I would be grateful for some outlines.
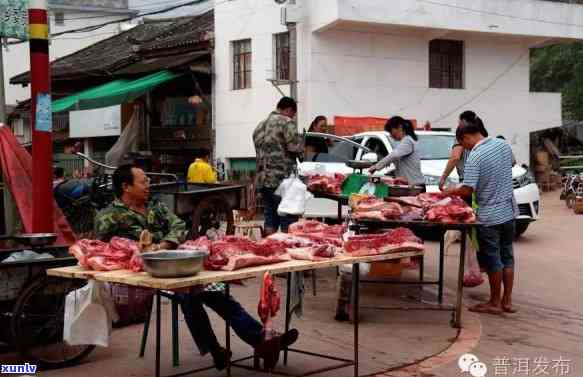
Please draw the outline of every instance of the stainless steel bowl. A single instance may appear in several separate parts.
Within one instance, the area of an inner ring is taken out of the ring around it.
[[[25,245],[35,247],[40,247],[50,245],[54,243],[57,238],[57,234],[53,233],[32,233],[28,234],[19,234],[12,237],[18,242]]]
[[[172,278],[194,276],[203,269],[203,263],[204,259],[209,253],[204,250],[167,250],[163,251],[142,253],[145,271],[154,277],[161,278]]]

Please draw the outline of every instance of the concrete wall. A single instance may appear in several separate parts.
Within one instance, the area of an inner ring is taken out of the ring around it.
[[[247,1],[218,2],[215,9],[215,67],[216,77],[215,88],[216,112],[215,116],[216,134],[216,155],[220,157],[238,158],[255,156],[252,140],[252,132],[260,120],[264,119],[274,107],[281,96],[267,79],[273,77],[273,34],[287,30],[280,23],[280,7],[270,0],[251,0]],[[252,38],[252,89],[232,90],[232,74],[231,41],[238,40]],[[288,92],[290,88],[283,88]]]
[[[327,23],[341,20],[380,24],[402,25],[462,31],[468,31],[527,36],[541,36],[555,38],[583,38],[583,5],[561,3],[539,0],[441,0],[437,1],[411,0],[388,1],[384,0],[334,0],[336,6],[321,7],[314,22],[314,29],[325,27]]]
[[[22,43],[15,45],[9,45],[8,51],[4,50],[4,67],[6,100],[7,104],[15,104],[19,101],[25,100],[30,98],[30,86],[24,87],[20,85],[9,85],[10,78],[21,73],[28,71],[30,67],[29,43]],[[119,32],[119,27],[117,23],[91,32],[83,33],[67,34],[51,39],[51,43],[49,48],[51,61],[58,58],[72,53],[106,38],[108,38]],[[65,15],[65,22],[64,26],[59,26],[54,24],[54,14],[50,13],[50,27],[51,33],[58,33],[62,31],[76,29],[87,26],[99,24],[112,20],[121,19],[127,17],[127,15],[115,15],[93,12],[88,13],[72,12],[67,12]]]
[[[335,115],[354,116],[388,116],[398,114],[417,119],[421,124],[428,120],[436,127],[456,127],[458,114],[469,109],[480,113],[492,135],[503,134],[511,142],[520,161],[528,162],[529,131],[561,124],[561,102],[559,94],[529,93],[529,58],[528,49],[531,39],[472,33],[456,33],[454,37],[465,41],[465,90],[432,89],[428,88],[429,64],[428,42],[436,35],[432,32],[383,31],[369,32],[328,29],[317,33],[313,33],[314,15],[319,16],[311,1],[311,6],[303,8],[303,19],[298,25],[299,34],[298,48],[299,106],[298,123],[300,129],[306,128],[313,117],[322,114],[332,119]],[[239,0],[217,6],[216,12],[216,106],[216,132],[217,156],[224,158],[255,157],[251,136],[255,126],[271,110],[280,96],[265,80],[272,63],[272,34],[285,30],[279,23],[279,8],[266,0]],[[253,89],[240,91],[230,91],[231,66],[229,41],[251,37],[253,53]]]
[[[99,8],[122,9],[128,9],[128,0],[49,0],[49,7],[54,8],[58,6],[75,7],[88,7]]]

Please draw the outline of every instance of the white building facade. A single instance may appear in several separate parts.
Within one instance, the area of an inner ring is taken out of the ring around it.
[[[433,127],[456,128],[458,115],[465,110],[473,110],[481,116],[492,135],[504,135],[512,145],[520,162],[529,162],[529,135],[531,131],[561,124],[561,96],[555,93],[532,93],[529,89],[529,50],[534,47],[583,39],[583,5],[541,0],[299,0],[279,6],[274,0],[234,0],[215,4],[215,106],[216,156],[231,162],[254,159],[255,155],[251,136],[255,126],[271,112],[281,96],[268,80],[281,75],[277,61],[281,53],[276,35],[288,31],[282,23],[282,9],[285,9],[284,21],[297,23],[298,129],[306,129],[313,118],[321,114],[333,121],[334,116],[358,116],[387,117],[398,115],[417,120],[420,125],[430,122]],[[282,87],[289,94],[289,87]]]
[[[137,13],[129,9],[127,0],[51,0],[49,4],[49,11],[50,33],[54,34],[102,24],[110,21],[123,20]],[[6,103],[10,105],[15,105],[19,102],[30,98],[30,86],[9,85],[10,78],[30,70],[29,43],[21,43],[19,44],[10,44],[3,54]],[[49,50],[51,61],[77,51],[120,32],[120,24],[116,23],[91,31],[59,35],[51,38]]]

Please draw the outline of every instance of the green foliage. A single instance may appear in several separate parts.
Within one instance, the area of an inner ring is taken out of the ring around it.
[[[575,120],[579,121],[583,120],[583,43],[574,43],[562,45],[554,45],[536,49],[531,51],[531,90],[535,92],[561,92],[563,96],[563,116],[564,120]]]

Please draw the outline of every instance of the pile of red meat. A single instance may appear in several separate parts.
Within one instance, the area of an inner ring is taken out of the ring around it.
[[[347,176],[339,173],[335,173],[334,175],[329,175],[313,174],[308,177],[308,182],[307,187],[309,191],[316,192],[322,192],[327,193],[340,194],[342,185]]]
[[[179,247],[183,249],[201,249],[209,251],[209,255],[205,262],[205,269],[210,270],[222,270],[231,271],[247,267],[278,263],[295,259],[315,261],[334,257],[342,246],[342,235],[345,229],[341,226],[331,226],[315,221],[300,221],[290,226],[289,233],[278,233],[258,241],[253,241],[245,237],[228,236],[212,241],[204,236],[194,241],[189,241]]]
[[[356,220],[375,220],[379,221],[396,220],[412,221],[425,219],[432,222],[449,223],[472,223],[476,221],[476,217],[472,208],[464,201],[458,197],[446,196],[440,193],[422,193],[415,197],[390,197],[383,200],[372,196],[368,198],[359,200],[353,208],[353,218]]]
[[[202,249],[208,251],[209,255],[205,260],[205,269],[210,270],[218,270],[231,271],[247,267],[271,264],[291,260],[290,256],[286,251],[286,245],[280,241],[268,239],[264,239],[259,241],[253,241],[246,237],[230,236],[225,236],[217,240],[211,241],[206,237],[202,237],[194,241],[189,241],[178,248],[183,249]]]
[[[143,263],[137,242],[119,237],[113,237],[109,243],[105,243],[101,241],[84,239],[77,242],[69,248],[69,253],[76,257],[80,265],[86,268],[98,271],[109,271],[125,269],[130,269],[133,271],[138,272],[143,270]]]
[[[342,225],[336,225],[332,226],[311,220],[302,220],[291,225],[288,234],[275,234],[267,238],[280,240],[288,245],[287,251],[293,259],[316,261],[331,258],[338,254],[343,244],[342,237],[346,228]]]
[[[352,256],[363,256],[383,254],[404,251],[424,251],[424,246],[422,240],[415,236],[413,232],[406,228],[398,228],[381,234],[374,234],[358,235],[350,237],[344,244],[344,249],[346,253]]]
[[[387,185],[392,186],[408,186],[408,181],[404,178],[399,177],[395,178],[384,176],[382,177],[381,178],[381,182]]]
[[[435,193],[433,194],[419,194],[424,197],[420,198],[426,210],[425,213],[425,219],[429,221],[444,223],[472,223],[476,221],[476,217],[473,210],[464,200],[459,197],[446,196],[442,194]]]
[[[400,204],[391,202],[387,202],[384,200],[371,196],[367,198],[359,200],[353,208],[353,218],[357,220],[376,220],[380,221],[400,219],[405,212]]]
[[[269,272],[265,272],[263,278],[260,290],[260,298],[258,306],[258,314],[265,328],[267,327],[272,318],[276,316],[280,308],[281,297]]]

